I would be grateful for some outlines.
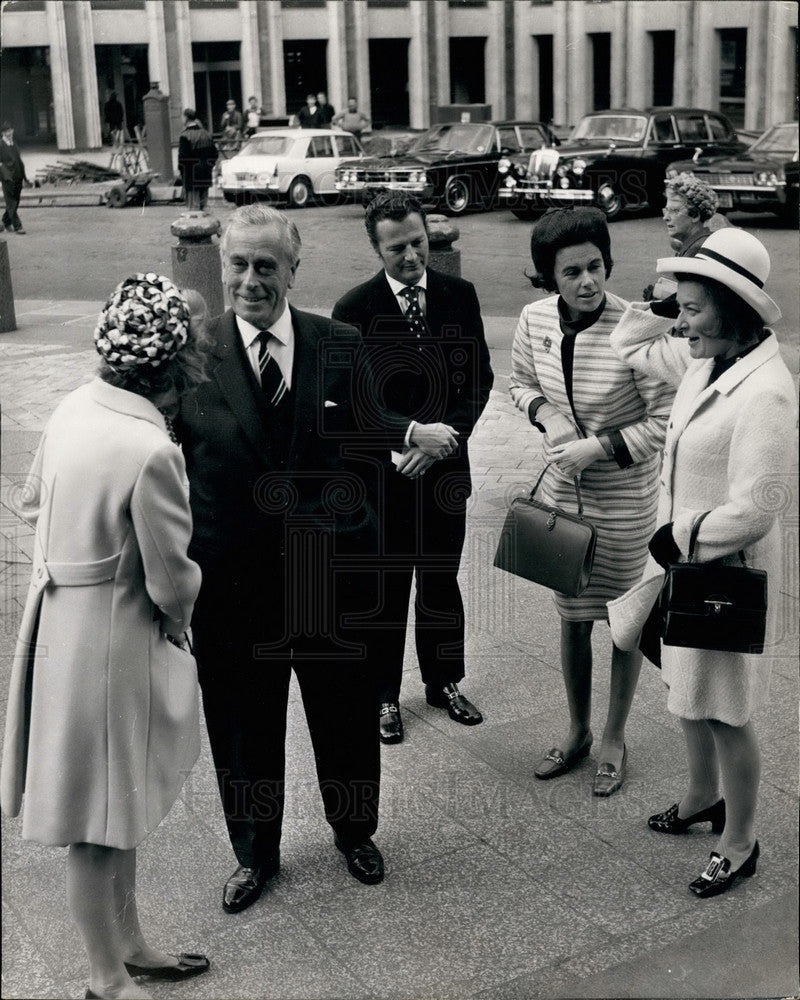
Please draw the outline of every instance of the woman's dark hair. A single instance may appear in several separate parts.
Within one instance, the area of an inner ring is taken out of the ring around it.
[[[555,258],[558,251],[564,248],[589,243],[595,245],[601,253],[605,268],[606,279],[610,276],[613,265],[610,250],[610,237],[605,217],[599,209],[591,208],[551,209],[534,224],[531,235],[531,256],[536,273],[528,276],[533,286],[552,292],[558,291],[554,275]]]
[[[720,337],[738,343],[745,344],[760,338],[764,327],[764,322],[755,309],[730,288],[715,279],[695,274],[683,273],[675,273],[675,279],[679,282],[695,282],[704,287],[720,319]]]

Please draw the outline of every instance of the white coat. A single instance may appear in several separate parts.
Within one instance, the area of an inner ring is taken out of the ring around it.
[[[769,602],[765,653],[753,655],[662,646],[662,676],[669,686],[668,709],[686,719],[716,719],[733,726],[743,726],[767,696],[771,666],[770,649],[779,637],[782,578],[782,551],[778,515],[787,505],[793,487],[790,475],[797,410],[793,383],[773,333],[708,386],[714,359],[690,359],[687,341],[669,336],[670,321],[656,316],[640,303],[628,307],[610,340],[622,361],[678,387],[668,424],[660,483],[657,525],[672,523],[674,540],[686,559],[692,527],[702,512],[711,511],[699,530],[695,559],[705,561],[725,557],[725,563],[739,564],[738,552],[743,549],[748,565],[768,572]],[[643,578],[659,575],[661,569],[650,559]]]
[[[178,634],[188,627],[200,583],[200,569],[186,556],[191,529],[182,453],[168,438],[163,417],[148,399],[96,379],[63,399],[47,424],[20,506],[20,514],[36,523],[32,577],[12,670],[0,785],[3,811],[10,816],[22,812],[22,837],[57,846],[81,841],[130,850],[155,828],[172,805],[199,751],[198,691],[194,658],[167,641],[162,632]]]

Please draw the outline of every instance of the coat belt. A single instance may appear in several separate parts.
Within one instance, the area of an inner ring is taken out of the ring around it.
[[[49,583],[55,586],[83,586],[94,585],[114,579],[120,559],[120,552],[104,559],[91,562],[76,563],[68,562],[54,562],[43,560],[37,560],[33,570],[34,585],[44,587]]]

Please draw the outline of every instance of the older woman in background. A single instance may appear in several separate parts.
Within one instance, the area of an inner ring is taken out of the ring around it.
[[[531,252],[536,274],[531,283],[556,294],[528,305],[522,311],[512,347],[511,395],[518,407],[544,435],[545,459],[550,463],[540,488],[543,501],[577,513],[575,482],[579,476],[585,516],[597,529],[596,555],[589,587],[578,598],[554,594],[561,621],[561,661],[569,712],[569,725],[560,740],[537,764],[533,773],[542,781],[565,773],[589,753],[593,738],[590,726],[592,669],[591,636],[594,620],[607,620],[606,601],[625,592],[640,577],[647,555],[647,541],[655,524],[658,473],[672,391],[660,381],[635,373],[612,352],[608,338],[629,304],[604,289],[612,268],[608,227],[599,209],[583,208],[550,211],[532,227]],[[624,782],[627,759],[625,727],[641,666],[641,653],[613,648],[609,703],[593,791],[598,797],[613,794]]]
[[[119,285],[106,305],[94,334],[102,362],[98,377],[69,394],[56,408],[45,430],[19,506],[19,514],[35,524],[33,573],[13,666],[1,776],[3,811],[13,816],[22,811],[22,837],[47,845],[67,846],[67,895],[69,910],[82,935],[91,967],[87,997],[150,997],[131,977],[142,975],[177,980],[206,971],[210,962],[202,955],[169,955],[148,944],[140,928],[135,897],[136,846],[165,818],[199,752],[198,690],[195,664],[184,637],[200,585],[200,568],[186,556],[192,526],[182,453],[172,438],[169,412],[181,393],[204,380],[203,359],[187,300],[169,280],[154,274],[138,274]]]
[[[676,278],[679,313],[672,337],[672,323],[639,304],[630,306],[610,339],[622,362],[678,388],[669,422],[659,502],[658,527],[649,544],[652,558],[631,598],[651,582],[649,602],[641,600],[629,634],[632,643],[657,596],[665,568],[687,559],[692,531],[698,526],[695,560],[740,565],[740,551],[750,567],[768,571],[769,604],[765,650],[761,655],[663,645],[661,656],[663,678],[668,687],[667,709],[679,718],[687,745],[688,787],[678,802],[648,819],[651,830],[679,835],[693,825],[709,821],[720,837],[707,867],[688,887],[700,898],[714,897],[755,873],[760,850],[754,827],[761,760],[752,715],[767,697],[780,600],[782,548],[773,495],[790,482],[797,409],[793,380],[781,357],[775,334],[766,326],[780,319],[780,310],[763,289],[771,268],[767,251],[752,234],[730,227],[711,234],[693,256],[659,259],[656,270]],[[612,633],[623,646],[617,609],[611,606]],[[616,604],[624,609],[629,603],[627,594]]]

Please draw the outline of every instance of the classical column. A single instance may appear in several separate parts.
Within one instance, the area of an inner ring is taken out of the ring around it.
[[[347,96],[355,96],[358,101],[358,107],[361,112],[371,119],[371,85],[369,67],[368,7],[365,3],[355,2],[351,7],[353,14],[353,49],[355,64],[356,94]]]
[[[538,117],[540,95],[539,91],[538,53],[532,34],[532,27],[529,8],[520,7],[516,2],[513,6],[514,12],[514,43],[515,52],[514,73],[515,117],[525,121]]]
[[[259,52],[258,18],[256,5],[252,3],[240,3],[239,6],[241,33],[241,53],[240,58],[242,97],[242,110],[246,109],[250,95],[255,95],[257,100],[261,100],[262,85]]]
[[[619,91],[623,96],[618,105],[645,106],[652,103],[653,87],[653,55],[652,42],[642,20],[642,15],[646,12],[637,4],[621,3],[624,9],[626,46],[621,66],[615,67],[621,75],[623,81],[619,87]],[[612,105],[615,104],[612,90]]]
[[[693,2],[694,9],[694,36],[695,40],[691,74],[693,86],[688,96],[690,105],[713,109],[719,107],[720,89],[720,43],[716,31],[706,15],[708,10],[703,4]]]
[[[429,122],[429,112],[430,94],[428,70],[430,55],[428,41],[428,10],[424,0],[410,0],[410,13],[409,78],[409,104],[410,124],[411,128],[425,128]]]
[[[768,35],[771,3],[749,5],[749,20],[747,28],[744,129],[761,130],[767,125],[766,115],[767,93],[767,77],[774,75],[776,66],[767,62]],[[768,75],[764,70],[767,66],[771,67]]]
[[[271,103],[273,116],[282,116],[293,112],[297,109],[287,109],[284,70],[282,15],[280,3],[269,2],[266,6],[267,12],[269,56],[269,74],[271,93],[272,98]]]
[[[76,8],[77,20],[77,44],[79,55],[80,79],[80,91],[83,97],[82,117],[84,121],[85,136],[84,141],[88,148],[100,148],[102,144],[102,130],[94,48],[94,41],[91,6],[87,4],[77,4]]]
[[[344,4],[336,0],[332,2],[328,0],[327,6],[328,26],[327,62],[328,97],[330,102],[338,112],[346,108],[347,95],[347,72],[345,56],[346,50],[345,25],[345,13]]]
[[[57,143],[59,151],[74,150],[75,140],[70,76],[68,60],[63,0],[51,0],[45,7],[47,20],[51,75]]]
[[[641,48],[635,49],[629,42],[629,4],[623,0],[613,0],[613,15],[609,26],[611,30],[611,84],[610,101],[611,107],[622,107],[632,104],[638,105],[639,102],[628,101],[628,80],[635,70],[640,70],[645,54]],[[642,94],[642,91],[632,90],[632,93]]]
[[[173,0],[174,8],[177,57],[177,74],[179,85],[181,108],[196,108],[194,81],[190,13],[188,0]]]
[[[485,102],[491,104],[491,117],[497,120],[505,119],[506,113],[505,72],[506,68],[505,29],[505,8],[504,0],[490,0],[490,6],[488,22],[488,35],[486,44],[485,73],[486,82],[485,93]]]
[[[450,34],[450,15],[448,3],[433,3],[435,49],[436,89],[431,95],[433,102],[438,106],[445,106],[451,103],[449,46]]]
[[[148,69],[151,88],[156,81],[162,94],[170,94],[169,66],[167,54],[166,38],[162,0],[145,0],[145,5],[148,29]]]
[[[574,124],[591,109],[590,95],[593,91],[592,60],[592,46],[586,33],[583,15],[583,4],[576,4],[568,0],[563,4],[567,9],[566,45],[568,54],[566,79],[568,123]]]
[[[674,86],[673,99],[676,106],[691,106],[695,99],[692,84],[694,68],[694,57],[696,28],[695,5],[694,0],[688,0],[685,6],[685,15],[678,18],[675,36]]]
[[[569,90],[570,54],[568,47],[568,28],[569,0],[556,0],[554,7],[553,54],[553,121],[562,125],[571,124],[569,102]]]
[[[762,129],[774,122],[789,121],[794,115],[794,83],[793,74],[797,66],[797,57],[792,43],[796,39],[797,23],[795,13],[796,9],[787,4],[768,4],[767,18],[768,16],[766,59],[765,65],[770,67],[766,83],[767,89],[765,113],[765,120],[757,126]]]

